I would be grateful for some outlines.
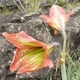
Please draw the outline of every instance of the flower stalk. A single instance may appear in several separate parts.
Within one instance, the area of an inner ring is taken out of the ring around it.
[[[60,62],[62,62],[61,67],[62,79],[63,80],[67,80],[66,70],[65,63],[66,50],[66,43],[67,37],[65,31],[62,33],[63,37],[63,47],[62,51],[61,56],[62,61]]]

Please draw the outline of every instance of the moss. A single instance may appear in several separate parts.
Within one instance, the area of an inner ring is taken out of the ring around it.
[[[80,6],[80,3],[76,3],[70,4],[72,3],[67,3],[66,7],[65,8],[65,9],[70,10],[76,7]]]
[[[26,12],[29,12],[27,13],[31,12],[38,11],[39,7],[39,5],[42,0],[24,0],[24,2],[26,5]]]

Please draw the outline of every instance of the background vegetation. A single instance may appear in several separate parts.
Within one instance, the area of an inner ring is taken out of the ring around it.
[[[68,11],[69,10],[73,9],[75,7],[80,6],[80,2],[79,4],[80,1],[78,0],[22,0],[23,2],[22,4],[21,0],[17,0],[19,1],[20,1],[19,4],[16,2],[16,0],[13,0],[14,4],[18,7],[18,9],[14,9],[10,10],[6,7],[0,3],[0,16],[4,16],[9,15],[13,13],[17,14],[20,13],[24,13],[24,12],[28,13],[36,11],[39,11],[41,9],[39,7],[41,3],[44,3],[45,6],[45,2],[48,1],[49,3],[48,2],[49,5],[56,4],[57,4],[61,6]]]

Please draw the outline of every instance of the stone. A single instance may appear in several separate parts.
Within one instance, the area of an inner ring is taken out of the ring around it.
[[[53,30],[39,17],[40,13],[41,12],[34,12],[36,13],[26,14],[22,14],[10,15],[5,17],[1,17],[0,20],[0,79],[3,80],[14,80],[16,76],[16,72],[12,73],[10,72],[9,67],[12,60],[13,55],[14,55],[13,53],[15,49],[15,47],[4,39],[2,35],[3,32],[13,33],[17,33],[23,30],[24,31],[31,36],[36,39],[43,42],[48,44],[56,42],[59,42],[62,46],[62,42],[63,40],[61,34],[56,36],[53,34]],[[55,48],[53,52],[51,54],[49,58],[53,61],[54,65],[54,67],[50,69],[47,67],[43,69],[37,71],[33,73],[29,73],[18,75],[17,76],[17,80],[45,80],[49,79],[48,80],[52,77],[55,80],[61,80],[61,79],[60,69],[58,72],[55,78],[55,62],[57,58],[58,54],[57,53],[57,49]],[[78,21],[76,21],[80,15],[75,14],[75,16],[73,15],[71,19],[67,24],[66,30],[68,37],[68,39],[70,40],[69,47],[72,49],[70,50],[74,50],[76,45],[79,48],[78,46],[80,46],[80,22]],[[76,12],[74,9],[74,13]],[[78,54],[80,55],[79,52]]]
[[[47,14],[51,6],[51,1],[49,0],[42,0],[42,1],[39,6],[41,13],[44,14],[46,13]]]
[[[46,43],[50,44],[48,43],[53,43],[54,41],[54,39],[53,39],[49,30],[50,30],[48,26],[38,17],[39,15],[39,13],[31,13],[33,14],[25,15],[27,14],[21,15],[16,15],[12,16],[12,15],[5,17],[0,18],[0,44],[1,42],[0,49],[0,53],[1,51],[0,56],[0,66],[1,64],[0,68],[1,74],[0,73],[1,78],[0,79],[3,80],[10,80],[14,79],[16,75],[15,73],[11,73],[9,70],[9,66],[11,62],[14,50],[15,50],[15,47],[5,40],[2,35],[2,32],[14,33],[17,32],[17,33],[23,30],[24,31],[30,35],[31,36],[38,40],[42,41],[42,42]],[[45,68],[41,70],[33,73],[32,74],[18,75],[18,79],[16,80],[25,80],[23,79],[30,80],[36,80],[41,79],[41,80],[45,78],[43,77],[46,77],[48,73],[49,69],[47,68]]]
[[[72,17],[68,23],[66,29],[67,35],[68,33],[69,46],[70,52],[72,56],[73,54],[73,60],[78,60],[80,57],[80,7],[77,7],[72,10],[74,13],[72,16]],[[76,57],[76,55],[77,55],[77,56]]]

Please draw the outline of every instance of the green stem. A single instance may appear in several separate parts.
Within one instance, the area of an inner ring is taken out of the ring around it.
[[[63,49],[62,50],[61,57],[63,60],[62,64],[61,65],[61,70],[62,76],[62,80],[67,80],[66,70],[65,63],[66,50],[66,43],[67,37],[65,31],[64,31],[62,35],[63,35]]]
[[[61,70],[62,76],[62,80],[67,80],[66,72],[65,63],[64,61],[61,65]]]
[[[17,80],[18,76],[17,73],[14,80]]]

